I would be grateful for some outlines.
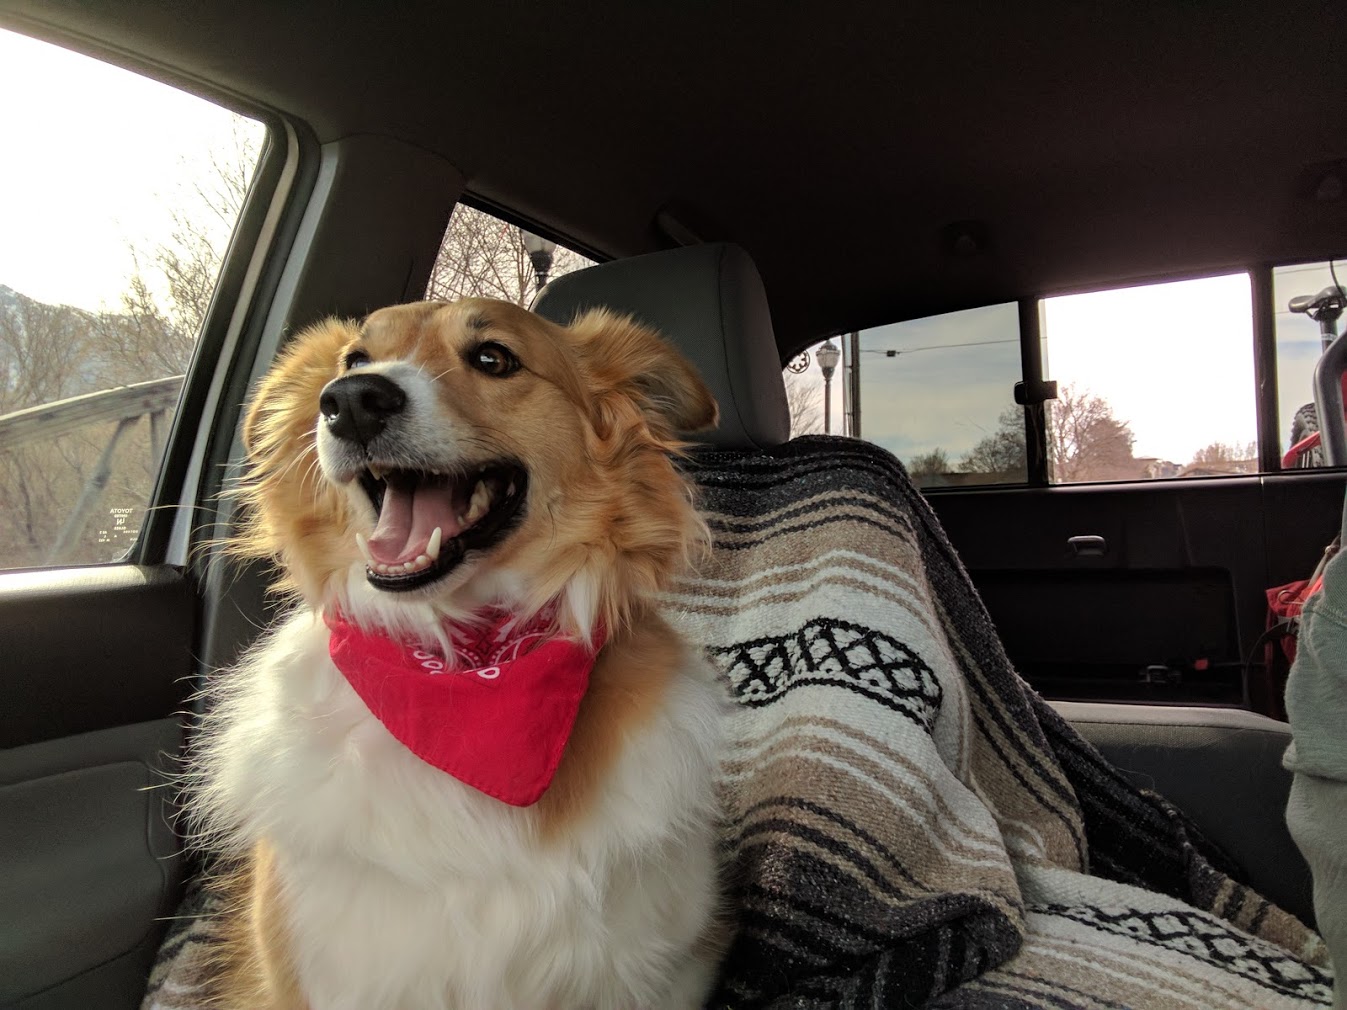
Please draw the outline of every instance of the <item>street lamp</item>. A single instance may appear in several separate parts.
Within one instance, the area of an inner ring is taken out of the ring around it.
[[[825,381],[824,414],[824,434],[830,433],[830,394],[831,380],[841,357],[841,351],[829,338],[816,352],[816,357],[822,371]]]
[[[528,254],[535,273],[536,290],[540,290],[546,283],[552,266],[556,243],[525,230],[521,230],[521,237],[524,248]]]

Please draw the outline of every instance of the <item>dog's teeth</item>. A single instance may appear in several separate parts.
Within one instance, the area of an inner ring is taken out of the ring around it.
[[[373,569],[380,574],[387,574],[388,570],[388,565],[381,563],[377,563],[373,565]]]
[[[431,562],[437,560],[440,552],[442,533],[441,527],[437,526],[429,538],[426,549],[426,555]]]
[[[357,532],[355,538],[357,545],[368,566],[374,567],[375,563],[369,549],[367,540],[363,535]]]
[[[371,475],[377,480],[383,480],[385,476],[386,472],[383,468],[371,465],[368,468]]]
[[[476,485],[470,500],[468,512],[466,516],[466,523],[474,523],[487,512],[490,502],[490,493],[483,481],[479,481]]]
[[[415,559],[415,563],[418,569],[427,568],[430,564],[430,559],[427,554],[422,554]]]
[[[404,573],[409,573],[417,569],[415,562],[407,562],[402,564],[401,568]]]
[[[508,486],[507,492],[506,493],[507,497],[513,497],[516,492],[516,487],[515,482],[511,481]]]

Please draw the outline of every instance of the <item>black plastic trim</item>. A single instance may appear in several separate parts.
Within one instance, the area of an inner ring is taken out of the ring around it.
[[[192,637],[197,600],[194,584],[173,567],[113,566],[0,573],[0,627],[5,628],[4,651],[0,659],[0,748],[14,747],[89,731],[165,718],[180,710],[193,664]]]
[[[1275,306],[1273,302],[1273,266],[1265,263],[1250,268],[1253,327],[1253,346],[1259,469],[1265,473],[1275,473],[1281,470],[1281,439],[1278,420],[1279,403],[1278,388],[1278,369],[1275,334]]]

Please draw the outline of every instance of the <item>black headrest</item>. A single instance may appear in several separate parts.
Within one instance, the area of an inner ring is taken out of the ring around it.
[[[789,414],[779,358],[762,281],[753,262],[740,247],[729,244],[713,244],[678,249],[609,262],[557,278],[542,289],[533,310],[556,323],[567,324],[585,310],[601,306],[628,315],[657,330],[695,365],[720,405],[720,422],[717,430],[688,436],[692,440],[724,448],[748,449],[773,447],[789,439]]]

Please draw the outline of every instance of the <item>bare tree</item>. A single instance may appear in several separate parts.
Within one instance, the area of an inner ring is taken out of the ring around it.
[[[952,468],[951,462],[943,448],[937,447],[931,451],[914,457],[908,462],[907,467],[909,474],[914,480],[919,482],[925,478],[938,477],[951,472]]]
[[[1053,481],[1059,483],[1099,480],[1136,478],[1143,474],[1132,450],[1135,438],[1129,426],[1115,417],[1107,401],[1086,391],[1063,386],[1057,399],[1051,402],[1048,413],[1048,448]]]
[[[1019,407],[1010,407],[999,416],[997,429],[982,439],[966,454],[960,459],[958,467],[959,472],[981,474],[995,477],[1008,482],[1024,480],[1027,472],[1027,457],[1023,416]]]
[[[88,391],[89,358],[95,346],[91,338],[89,314],[68,306],[54,306],[39,302],[5,288],[0,288],[0,376],[0,415]]]
[[[518,227],[465,204],[459,204],[454,210],[433,268],[427,291],[427,298],[451,301],[466,297],[484,297],[500,299],[526,307],[532,302],[536,289],[535,273],[523,241],[523,231]],[[591,265],[592,261],[559,245],[554,252],[549,276],[554,277]]]
[[[1253,462],[1253,471],[1256,471],[1258,455],[1256,442],[1251,442],[1242,444],[1214,442],[1195,453],[1190,466],[1197,466],[1226,468],[1231,472],[1244,472],[1241,468]]]
[[[66,306],[47,305],[0,288],[0,414],[135,382],[184,373],[213,294],[227,244],[242,207],[258,155],[259,130],[238,119],[232,135],[208,155],[204,173],[198,164],[183,172],[184,188],[165,197],[174,208],[169,239],[149,249],[133,249],[135,271],[122,298],[121,311],[88,312]],[[0,568],[47,564],[49,554],[117,424],[91,424],[75,432],[7,451],[0,445]],[[139,515],[149,499],[160,461],[153,457],[147,422],[121,436],[111,454],[111,476],[102,497],[104,519],[87,524],[68,559],[83,562],[117,559],[128,545],[139,523],[111,523],[107,518],[112,511]]]
[[[790,420],[790,434],[792,438],[801,435],[822,433],[824,429],[823,416],[823,394],[821,388],[799,375],[787,371],[785,375],[785,384]]]
[[[93,315],[68,306],[53,306],[39,302],[6,288],[0,288],[0,414],[6,414],[90,391],[98,386],[98,344],[92,333]],[[79,432],[42,444],[0,450],[0,564],[8,568],[41,564],[59,529],[63,516],[62,503],[73,502],[93,453],[90,432]]]
[[[1058,483],[1142,477],[1141,465],[1132,454],[1134,437],[1129,426],[1115,417],[1110,405],[1101,398],[1068,386],[1061,389],[1058,399],[1050,402],[1048,409],[1048,448],[1053,481]],[[995,475],[1009,481],[1025,479],[1027,466],[1024,420],[1020,408],[1009,408],[999,416],[997,429],[982,439],[958,462],[960,472]]]

